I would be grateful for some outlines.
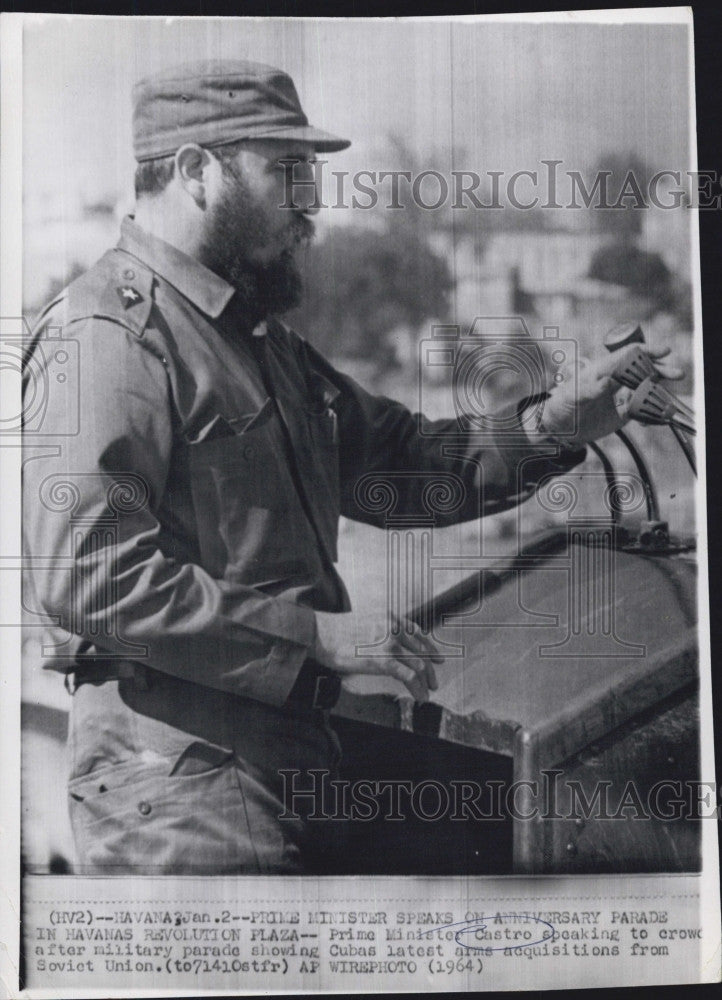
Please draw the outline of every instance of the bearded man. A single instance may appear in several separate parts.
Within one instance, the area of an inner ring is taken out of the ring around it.
[[[341,748],[328,719],[344,675],[384,673],[402,682],[418,702],[437,686],[433,664],[442,660],[430,638],[409,621],[398,629],[385,657],[358,657],[349,598],[335,567],[339,515],[383,526],[382,515],[359,502],[354,485],[368,472],[406,472],[399,512],[422,511],[422,489],[430,472],[452,473],[463,486],[463,499],[446,524],[497,512],[526,499],[549,473],[567,471],[585,458],[584,443],[622,425],[613,386],[600,367],[587,369],[586,389],[574,399],[564,385],[553,389],[536,430],[523,425],[524,406],[511,400],[500,439],[482,446],[458,432],[456,420],[437,423],[442,437],[422,436],[413,415],[397,402],[368,394],[276,318],[300,301],[301,285],[295,254],[313,235],[313,156],[350,145],[309,125],[289,76],[265,65],[223,61],[183,66],[140,82],[134,93],[137,211],[123,222],[119,244],[47,306],[37,321],[26,359],[26,387],[31,392],[39,372],[53,383],[61,364],[56,333],[77,347],[77,366],[50,388],[44,420],[61,445],[24,464],[24,532],[37,601],[64,634],[47,666],[65,672],[71,692],[69,799],[79,873],[294,873],[322,869],[326,834],[337,834],[338,823],[310,826],[306,815],[282,821],[282,770],[337,772]],[[288,161],[301,203],[288,209]]]

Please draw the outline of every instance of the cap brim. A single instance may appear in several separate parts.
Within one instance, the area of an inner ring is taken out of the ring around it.
[[[253,136],[253,138],[281,139],[289,141],[295,141],[306,142],[313,145],[318,152],[336,152],[346,149],[351,145],[351,141],[336,136],[311,126],[297,126],[286,126],[274,129],[265,130]]]

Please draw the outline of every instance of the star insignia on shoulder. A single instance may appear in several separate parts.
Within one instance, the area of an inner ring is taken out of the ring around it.
[[[117,292],[125,310],[127,310],[133,306],[143,302],[143,296],[133,287],[129,285],[117,287]]]

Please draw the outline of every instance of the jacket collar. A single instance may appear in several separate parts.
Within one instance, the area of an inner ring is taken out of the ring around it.
[[[130,214],[124,218],[121,224],[121,233],[118,248],[135,256],[176,289],[204,313],[216,320],[225,309],[234,294],[234,288],[222,278],[197,261],[160,238],[149,233],[138,225]]]

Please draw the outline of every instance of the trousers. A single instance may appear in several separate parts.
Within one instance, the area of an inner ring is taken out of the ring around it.
[[[69,727],[69,809],[76,849],[76,874],[299,874],[329,871],[343,849],[345,834],[343,821],[326,818],[319,806],[319,791],[337,776],[342,750],[325,710],[294,707],[279,708],[227,694],[154,671],[147,671],[151,682],[140,684],[134,676],[83,684],[74,691]]]

